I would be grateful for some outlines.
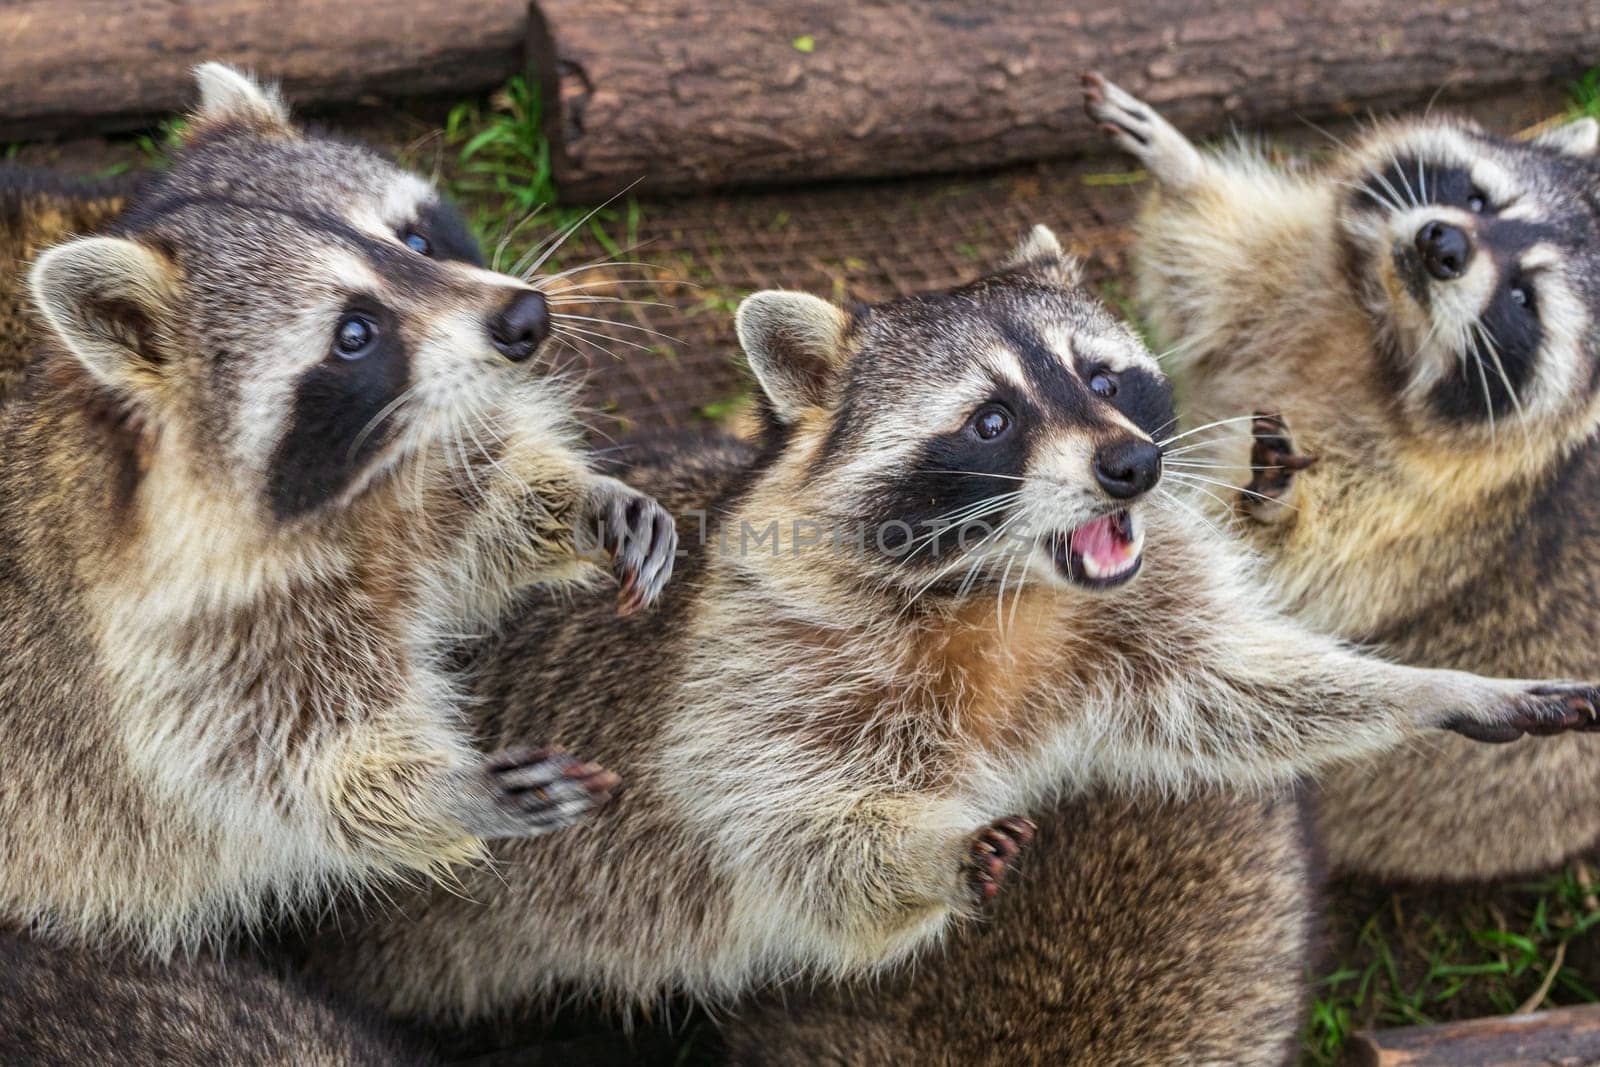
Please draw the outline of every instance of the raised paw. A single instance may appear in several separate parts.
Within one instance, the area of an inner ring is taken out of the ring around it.
[[[620,783],[618,776],[602,767],[547,748],[516,747],[496,752],[485,759],[475,773],[463,821],[475,835],[486,838],[535,836],[569,827],[609,801]]]
[[[1112,140],[1131,154],[1142,157],[1151,144],[1153,114],[1148,107],[1097,72],[1087,72],[1080,77],[1084,88],[1086,112]]]
[[[1487,722],[1461,717],[1449,720],[1444,727],[1473,740],[1489,743],[1503,743],[1516,740],[1525,735],[1548,736],[1569,732],[1596,732],[1600,727],[1600,687],[1581,684],[1560,683],[1534,687],[1513,698],[1508,715],[1496,721]]]
[[[1288,501],[1295,483],[1295,474],[1317,463],[1317,457],[1298,453],[1295,449],[1286,424],[1280,415],[1255,411],[1252,426],[1251,479],[1241,492],[1241,505],[1246,512],[1262,522],[1279,522],[1290,508]]]
[[[619,612],[624,615],[633,614],[653,604],[672,575],[678,543],[675,524],[671,515],[654,499],[616,482],[614,490],[608,493],[600,513],[600,542],[620,583]]]
[[[1085,111],[1114,144],[1140,161],[1156,180],[1174,189],[1184,189],[1196,181],[1203,167],[1201,157],[1189,141],[1149,106],[1111,82],[1098,72],[1089,72],[1082,75],[1085,98]]]
[[[963,865],[967,886],[978,906],[986,906],[995,899],[1015,867],[1018,856],[1034,837],[1035,825],[1028,820],[1016,815],[997,820],[972,835]]]

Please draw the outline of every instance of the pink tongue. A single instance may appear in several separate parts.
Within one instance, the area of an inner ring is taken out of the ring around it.
[[[1072,532],[1070,542],[1070,549],[1086,559],[1092,559],[1102,571],[1108,571],[1125,561],[1127,544],[1115,528],[1112,516],[1107,516],[1085,524]]]

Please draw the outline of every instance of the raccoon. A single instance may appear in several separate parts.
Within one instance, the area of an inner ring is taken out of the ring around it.
[[[101,949],[51,942],[14,931],[0,932],[0,1005],[4,1005],[5,1026],[0,1026],[0,1062],[12,1067],[81,1067],[99,1063],[159,1064],[165,1067],[304,1067],[421,1067],[439,1062],[417,1037],[397,1031],[393,1024],[348,1007],[242,956],[223,961],[211,954],[162,963],[125,949]]]
[[[719,1002],[783,977],[848,978],[904,958],[994,899],[1034,833],[1026,816],[1065,791],[1098,782],[1175,787],[1199,781],[1266,785],[1445,726],[1492,739],[1592,723],[1592,688],[1491,680],[1367,660],[1274,614],[1231,545],[1162,506],[1160,431],[1173,420],[1168,383],[1136,337],[1082,291],[1054,236],[1040,227],[1002,270],[962,288],[846,311],[803,293],[764,291],[741,304],[736,325],[765,404],[763,444],[722,441],[638,453],[619,473],[701,533],[655,616],[618,621],[594,605],[538,597],[470,669],[490,740],[535,732],[592,754],[628,776],[627,798],[572,835],[497,847],[498,870],[355,919],[313,946],[313,969],[400,1014],[439,1021],[475,1018],[576,988],[627,1008],[671,992]],[[548,878],[556,863],[582,876]]]
[[[1279,1065],[1295,1062],[1304,1004],[1304,978],[1320,940],[1316,914],[1319,863],[1299,801],[1290,795],[1244,796],[1211,789],[1184,800],[1102,794],[1069,802],[1042,818],[1025,875],[982,925],[965,928],[912,967],[867,985],[828,989],[804,998],[790,995],[733,1018],[724,1029],[726,1062],[735,1065],[950,1065],[1085,1065],[1123,1067],[1199,1065]]]
[[[71,182],[51,173],[12,165],[0,165],[0,405],[21,380],[32,347],[30,303],[27,281],[28,265],[41,250],[71,237],[99,230],[119,213],[126,201],[127,183],[119,181]]]
[[[517,744],[486,757],[475,751],[447,658],[464,637],[488,629],[529,582],[592,582],[611,554],[626,611],[645,606],[671,571],[672,520],[646,498],[592,469],[579,449],[564,390],[536,370],[553,314],[540,289],[486,270],[466,229],[430,186],[361,148],[302,134],[276,95],[224,65],[199,67],[200,103],[172,165],[139,190],[106,233],[58,244],[37,257],[29,278],[38,316],[24,380],[0,409],[0,818],[0,921],[68,943],[121,943],[162,956],[209,942],[334,890],[397,875],[437,877],[483,856],[485,838],[538,834],[570,824],[607,799],[616,777],[591,763]],[[582,532],[605,518],[600,544]]]
[[[1170,363],[1195,425],[1215,424],[1199,477],[1246,488],[1237,527],[1265,559],[1267,574],[1299,621],[1413,664],[1494,673],[1510,667],[1536,675],[1585,676],[1600,668],[1592,589],[1600,577],[1600,250],[1600,125],[1586,118],[1525,141],[1496,137],[1464,120],[1434,116],[1381,123],[1319,167],[1285,172],[1249,149],[1203,155],[1146,105],[1099,78],[1089,78],[1089,111],[1156,179],[1140,219],[1135,253],[1141,302],[1162,342],[1175,345]],[[1564,737],[1545,745],[1491,749],[1443,736],[1366,765],[1332,770],[1323,782],[1321,823],[1334,864],[1382,878],[1469,881],[1537,871],[1592,848],[1600,833],[1600,746],[1591,737]]]

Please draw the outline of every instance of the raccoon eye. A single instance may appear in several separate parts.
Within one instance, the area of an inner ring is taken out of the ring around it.
[[[411,250],[421,255],[431,257],[432,251],[431,242],[424,236],[412,230],[406,230],[401,233],[401,240]]]
[[[987,405],[979,410],[969,422],[969,428],[980,440],[991,442],[1003,436],[1010,428],[1012,421],[1009,411],[999,405]]]
[[[364,356],[371,347],[377,337],[377,328],[370,318],[360,314],[350,314],[341,319],[335,331],[335,346],[339,355],[346,359],[358,359]]]
[[[1115,396],[1118,390],[1118,383],[1115,375],[1108,371],[1098,371],[1089,380],[1089,387],[1097,396],[1108,399]]]
[[[1509,292],[1510,297],[1513,303],[1520,307],[1530,311],[1533,309],[1534,299],[1532,290],[1524,284],[1513,285]]]
[[[1474,213],[1482,214],[1487,209],[1488,203],[1486,196],[1479,190],[1473,189],[1469,195],[1467,202],[1468,209]]]

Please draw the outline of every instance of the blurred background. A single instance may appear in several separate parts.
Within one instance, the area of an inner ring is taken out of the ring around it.
[[[992,265],[1032,223],[1048,223],[1089,266],[1093,286],[1136,323],[1125,279],[1126,227],[1147,184],[1144,175],[1108,153],[1081,109],[1078,74],[1099,68],[1193,135],[1259,137],[1289,165],[1306,165],[1376,115],[1427,107],[1462,112],[1508,134],[1600,109],[1600,4],[1593,0],[1371,0],[1319,5],[1298,0],[1159,0],[1120,6],[1070,0],[1055,3],[659,0],[207,0],[4,0],[0,15],[0,156],[117,181],[162,164],[190,97],[190,67],[221,58],[281,83],[300,115],[381,147],[440,182],[460,202],[501,270],[560,272],[593,301],[556,361],[586,382],[587,418],[597,447],[628,433],[711,425],[736,415],[746,392],[729,321],[738,300],[757,288],[779,286],[868,301],[964,282]],[[1582,934],[1600,920],[1593,870],[1580,862],[1547,881],[1468,891],[1333,889],[1327,961],[1313,976],[1305,1062],[1332,1062],[1352,1028],[1437,1021],[1597,1000],[1600,955]]]

